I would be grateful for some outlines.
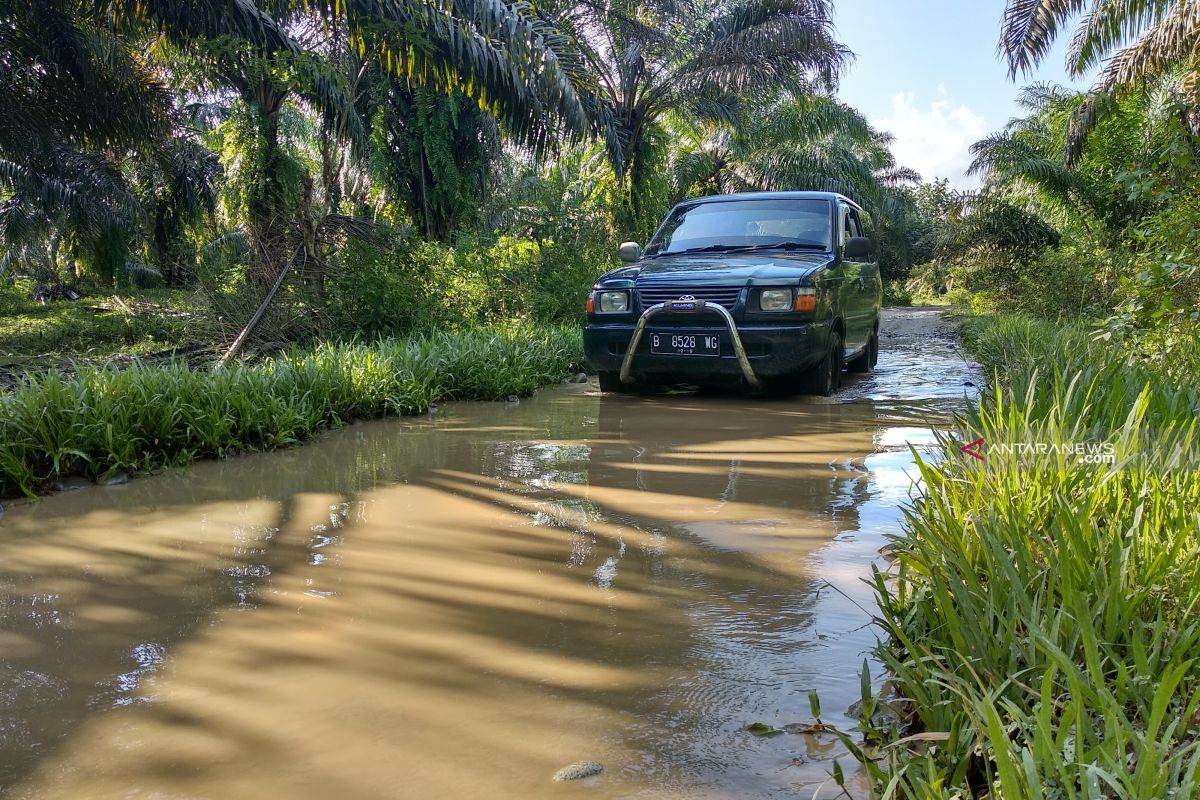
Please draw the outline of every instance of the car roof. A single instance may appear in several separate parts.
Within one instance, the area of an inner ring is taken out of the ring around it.
[[[752,192],[712,195],[684,200],[678,205],[691,205],[740,200],[800,199],[836,201],[843,203],[862,212],[862,207],[844,195],[834,192],[808,191],[772,191],[770,192]]]

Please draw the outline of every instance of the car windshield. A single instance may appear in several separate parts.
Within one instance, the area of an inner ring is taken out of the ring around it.
[[[832,246],[831,212],[828,201],[819,199],[762,199],[721,201],[682,206],[674,209],[647,245],[646,255],[651,256],[700,250],[712,251],[780,247],[803,248],[830,250]]]

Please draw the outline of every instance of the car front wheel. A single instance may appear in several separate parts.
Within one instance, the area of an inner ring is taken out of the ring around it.
[[[844,354],[843,342],[840,334],[835,331],[830,336],[829,346],[825,355],[806,378],[803,393],[807,394],[827,397],[832,395],[840,388]]]

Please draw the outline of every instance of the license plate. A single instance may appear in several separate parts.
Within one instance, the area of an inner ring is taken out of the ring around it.
[[[720,336],[715,334],[695,334],[651,333],[650,338],[651,353],[656,354],[699,356],[720,356]]]

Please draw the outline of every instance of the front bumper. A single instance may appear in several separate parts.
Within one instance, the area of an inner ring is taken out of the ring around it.
[[[629,368],[631,378],[668,382],[744,376],[729,330],[715,317],[700,322],[694,318],[659,317],[648,321]],[[814,366],[820,358],[821,344],[818,329],[811,323],[789,324],[739,323],[736,327],[748,361],[756,377],[767,379],[795,374]],[[597,323],[593,321],[584,327],[584,348],[587,361],[594,371],[620,372],[636,328],[636,321]],[[650,349],[651,333],[715,334],[721,338],[720,357],[651,354]]]

